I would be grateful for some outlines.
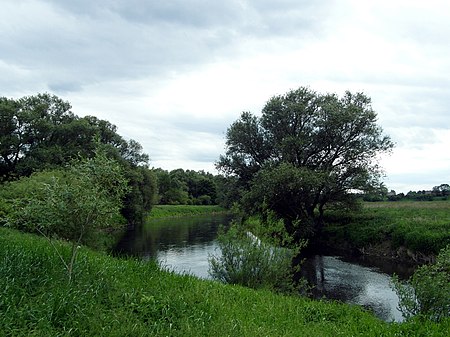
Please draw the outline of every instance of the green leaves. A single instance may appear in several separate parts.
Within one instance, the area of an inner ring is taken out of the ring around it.
[[[128,190],[127,181],[124,177],[121,167],[118,163],[106,157],[104,153],[98,151],[93,159],[86,159],[75,162],[65,171],[54,171],[39,173],[9,185],[13,190],[11,197],[13,206],[7,215],[7,224],[18,229],[40,233],[49,239],[67,269],[70,281],[79,245],[88,243],[99,230],[119,225],[120,213],[123,197]],[[54,235],[72,242],[72,252],[69,259],[65,259],[54,246],[51,239]],[[24,190],[28,192],[24,195],[14,195],[14,189],[17,191]]]
[[[54,169],[66,165],[77,157],[92,158],[95,154],[97,143],[101,143],[108,152],[109,156],[121,161],[133,167],[148,164],[148,155],[142,152],[142,146],[134,140],[125,141],[117,132],[117,127],[109,122],[92,116],[88,116],[81,118],[72,113],[70,104],[56,96],[45,93],[16,99],[0,98],[0,181],[16,179],[21,176],[28,176],[34,172],[45,169]]]
[[[437,321],[450,317],[450,246],[441,250],[434,264],[420,266],[406,284],[401,283],[398,278],[394,278],[394,287],[399,296],[400,302],[399,307],[405,317],[409,318],[416,315],[420,315],[430,320]]]
[[[292,275],[291,264],[294,257],[294,251],[284,248],[274,247],[262,242],[250,232],[245,233],[241,232],[233,225],[226,233],[222,233],[219,237],[219,246],[221,251],[221,255],[214,255],[209,257],[209,262],[210,266],[209,273],[215,279],[222,282],[230,284],[238,284],[257,289],[262,288],[284,292],[290,292],[294,291],[294,287],[292,283]]]
[[[320,94],[308,88],[301,87],[282,95],[272,97],[263,108],[261,117],[257,117],[247,112],[242,113],[241,117],[228,128],[227,135],[227,150],[225,155],[220,157],[217,167],[228,175],[238,177],[241,185],[247,192],[245,202],[248,211],[260,211],[265,204],[280,217],[288,220],[287,224],[299,219],[306,223],[315,222],[315,232],[320,232],[324,206],[347,201],[352,191],[366,189],[377,184],[381,172],[376,162],[376,158],[379,153],[388,151],[394,146],[388,137],[382,135],[382,130],[376,123],[376,115],[371,106],[370,98],[361,93],[353,94],[347,91],[341,99],[335,94]]]

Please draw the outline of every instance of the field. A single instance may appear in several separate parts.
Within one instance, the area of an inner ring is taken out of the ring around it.
[[[359,308],[342,304],[311,300],[294,296],[282,296],[266,291],[257,291],[237,286],[226,285],[162,271],[154,263],[131,260],[121,260],[81,247],[72,283],[68,283],[65,271],[50,244],[43,238],[0,227],[0,336],[207,336],[412,336],[445,336],[450,328],[450,319],[439,324],[418,320],[400,324],[383,322]],[[66,243],[56,242],[66,255],[69,248]]]
[[[159,218],[174,217],[196,215],[222,213],[226,212],[226,210],[219,206],[215,205],[206,206],[192,205],[155,205],[152,209],[149,215],[150,218]]]
[[[389,242],[394,250],[402,247],[415,253],[430,254],[436,254],[450,242],[450,201],[399,201],[397,202],[380,202],[364,203],[361,212],[352,213],[335,211],[329,212],[326,219],[327,225],[325,231],[330,240],[337,242],[348,242],[359,248],[382,243]]]

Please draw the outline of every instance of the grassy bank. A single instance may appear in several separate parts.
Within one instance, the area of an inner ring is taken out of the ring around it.
[[[0,336],[70,336],[299,336],[347,336],[351,335],[372,336],[417,336],[424,335],[445,336],[450,328],[450,320],[438,324],[417,321],[401,324],[388,324],[357,308],[342,304],[321,302],[295,297],[280,296],[266,291],[256,291],[236,286],[229,286],[161,271],[155,264],[133,260],[119,260],[81,247],[73,281],[69,286],[66,274],[53,250],[46,240],[36,236],[0,228]],[[58,242],[59,247],[68,255],[68,246]]]
[[[364,203],[362,212],[356,213],[331,212],[327,214],[325,233],[330,241],[335,243],[347,242],[358,248],[388,243],[392,249],[404,248],[412,252],[426,254],[436,254],[450,242],[450,201],[402,201],[398,202],[384,202]]]
[[[156,218],[175,217],[197,215],[210,214],[225,213],[226,211],[225,209],[219,206],[215,205],[161,205],[155,205],[152,209],[149,215],[150,218]]]

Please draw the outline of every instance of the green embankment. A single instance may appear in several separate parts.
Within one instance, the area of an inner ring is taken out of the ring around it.
[[[215,205],[179,205],[155,205],[152,209],[149,215],[150,218],[158,218],[175,217],[196,215],[225,213],[228,211],[223,208],[219,206]]]
[[[357,248],[372,246],[389,243],[390,248],[394,249],[405,248],[415,253],[430,254],[436,254],[450,242],[450,201],[401,201],[397,202],[384,202],[364,203],[362,212],[348,213],[334,211],[327,214],[325,233],[330,242],[338,243],[347,242]]]
[[[265,291],[257,291],[237,286],[231,286],[162,271],[153,263],[134,260],[121,260],[84,248],[80,248],[73,281],[68,285],[65,270],[51,245],[43,238],[0,227],[0,336],[205,336],[410,336],[446,336],[450,328],[450,318],[439,324],[416,320],[404,324],[385,323],[358,308],[343,304],[320,302],[297,297],[282,296]],[[66,243],[56,242],[57,246],[67,255],[69,247]]]

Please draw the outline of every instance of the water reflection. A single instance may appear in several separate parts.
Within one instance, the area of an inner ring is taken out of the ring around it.
[[[204,278],[208,278],[208,255],[214,253],[217,247],[216,239],[220,225],[227,226],[231,220],[231,217],[226,215],[216,215],[212,216],[204,216],[158,219],[151,220],[142,227],[133,229],[126,233],[115,249],[115,253],[136,256],[146,259],[155,259],[168,269],[180,272],[189,273]]]
[[[398,305],[398,298],[395,292],[390,287],[391,276],[386,274],[375,268],[366,267],[358,264],[347,262],[336,256],[326,256],[316,255],[304,261],[302,274],[316,287],[312,290],[314,298],[324,298],[337,300],[348,303],[360,305],[374,312],[375,315],[386,321],[403,321],[402,313],[397,309]]]
[[[208,244],[200,244],[188,247],[176,248],[172,248],[158,253],[157,258],[158,261],[169,270],[171,270],[182,273],[188,273],[198,277],[207,279],[210,278],[208,271],[209,267],[208,260],[209,255],[216,253],[217,245],[215,241]]]

